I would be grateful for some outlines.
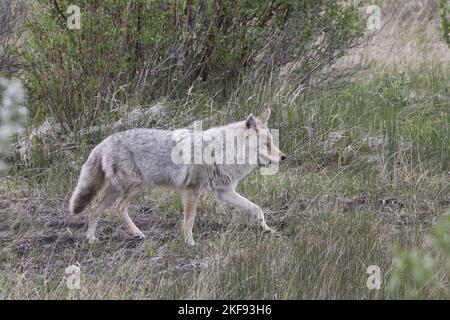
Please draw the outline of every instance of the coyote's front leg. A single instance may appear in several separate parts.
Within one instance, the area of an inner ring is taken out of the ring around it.
[[[225,190],[218,192],[217,196],[220,201],[223,201],[231,205],[251,212],[256,216],[258,222],[261,226],[265,232],[274,232],[266,223],[265,217],[263,211],[259,206],[242,196],[233,189],[228,189],[230,190]]]
[[[195,241],[193,240],[193,236],[192,231],[196,214],[196,208],[197,202],[199,195],[199,187],[190,187],[185,190],[183,195],[184,209],[184,215],[183,230],[185,242],[190,246],[195,246]]]

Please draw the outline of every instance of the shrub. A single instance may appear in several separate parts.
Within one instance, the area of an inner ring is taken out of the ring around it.
[[[450,215],[446,215],[441,218],[428,239],[430,251],[424,252],[417,249],[405,250],[406,251],[394,250],[393,256],[394,268],[391,273],[388,285],[388,290],[393,294],[403,291],[407,299],[413,299],[428,298],[427,294],[431,294],[427,289],[430,284],[436,284],[429,288],[438,288],[443,286],[436,283],[442,281],[437,278],[440,273],[438,269],[439,262],[444,265],[444,274],[448,277],[450,274]],[[434,294],[440,293],[438,289]],[[446,289],[444,293],[448,293]]]
[[[278,0],[268,1],[210,0],[206,1],[192,0],[177,1],[155,0],[122,1],[116,0],[100,1],[86,0],[77,2],[81,12],[81,30],[69,30],[66,25],[68,16],[66,9],[72,1],[66,0],[56,1],[40,0],[40,12],[27,23],[27,29],[30,35],[23,53],[28,87],[34,94],[32,114],[40,116],[50,115],[58,119],[61,124],[70,128],[90,125],[97,121],[99,114],[109,113],[115,106],[108,102],[133,95],[137,102],[144,102],[164,96],[183,95],[195,85],[222,89],[251,72],[261,81],[286,67],[299,83],[307,84],[320,69],[331,64],[356,42],[361,34],[358,14],[354,6],[344,6],[332,0]]]

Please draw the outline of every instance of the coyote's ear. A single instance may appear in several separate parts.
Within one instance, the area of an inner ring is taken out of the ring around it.
[[[269,107],[262,115],[258,116],[258,121],[263,124],[266,124],[268,121],[270,117],[271,112],[271,108]]]
[[[250,114],[245,122],[245,126],[247,129],[251,129],[256,128],[257,124],[256,123],[256,119],[253,114]]]

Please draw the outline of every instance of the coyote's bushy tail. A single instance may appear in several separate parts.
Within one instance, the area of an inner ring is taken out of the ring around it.
[[[69,209],[71,213],[76,214],[81,213],[102,187],[104,182],[105,175],[101,163],[101,155],[94,151],[90,155],[88,159],[82,167],[79,179],[76,187],[72,195],[70,202]]]

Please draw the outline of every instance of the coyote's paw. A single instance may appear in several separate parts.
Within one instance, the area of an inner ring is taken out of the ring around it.
[[[144,234],[141,232],[137,233],[131,235],[136,239],[140,240],[144,240],[146,238]]]
[[[188,240],[186,240],[186,242],[187,246],[192,247],[194,247],[196,244],[196,242],[192,239]]]
[[[91,234],[87,234],[86,237],[89,243],[89,244],[93,244],[99,242],[98,238]]]
[[[270,228],[268,230],[264,230],[263,233],[267,235],[270,235],[271,237],[284,238],[283,234],[280,231]]]
[[[275,233],[276,231],[268,226],[267,225],[263,225],[265,226],[262,226],[264,234],[265,233]]]
[[[267,226],[265,227],[263,227],[263,233],[266,234],[278,236],[281,234],[278,231]]]

